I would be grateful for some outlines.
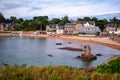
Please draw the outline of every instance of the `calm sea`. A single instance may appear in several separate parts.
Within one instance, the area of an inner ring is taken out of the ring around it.
[[[60,65],[76,67],[80,68],[90,66],[96,66],[103,63],[103,61],[104,61],[114,55],[119,54],[120,54],[120,51],[112,48],[101,45],[94,44],[90,44],[92,51],[93,54],[97,54],[99,53],[103,55],[103,56],[98,57],[97,60],[96,60],[89,62],[85,62],[79,59],[74,58],[79,55],[81,55],[82,52],[76,51],[71,51],[58,49],[58,48],[67,47],[71,47],[80,48],[84,45],[89,43],[77,42],[71,42],[71,44],[67,43],[70,41],[61,40],[59,39],[55,39],[37,38],[19,37],[0,37],[0,65],[1,67],[2,63],[6,63],[12,65],[16,64],[18,65],[27,64],[27,66],[40,66],[53,65],[57,66]],[[56,45],[57,41],[58,42],[62,43],[62,45]],[[52,57],[48,56],[48,54],[53,55]]]

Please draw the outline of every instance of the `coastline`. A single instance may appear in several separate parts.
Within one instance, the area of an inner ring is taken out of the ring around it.
[[[29,37],[42,38],[52,38],[65,40],[69,41],[78,42],[85,42],[89,43],[102,45],[110,47],[114,49],[120,50],[120,43],[116,42],[112,40],[108,37],[102,37],[88,36],[76,36],[70,35],[72,36],[68,35],[51,35],[41,34],[37,35],[33,34],[24,34],[21,36],[25,37]],[[0,37],[12,36],[11,35],[10,33],[0,33]]]

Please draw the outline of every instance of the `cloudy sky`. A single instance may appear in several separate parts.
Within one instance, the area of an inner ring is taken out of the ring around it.
[[[46,15],[50,17],[48,18],[53,18],[57,17],[59,18],[63,16],[67,15],[72,18],[72,17],[89,16],[96,15],[109,14],[116,13],[120,13],[120,0],[0,0],[0,12],[2,12],[6,18],[9,18],[11,16],[16,16],[18,18],[31,18],[35,16],[41,16]]]

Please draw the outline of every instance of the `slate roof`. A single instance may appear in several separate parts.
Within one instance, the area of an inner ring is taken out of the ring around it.
[[[67,28],[71,27],[75,27],[77,25],[74,23],[67,23],[66,22],[65,27],[69,27]]]
[[[100,28],[98,27],[82,27],[84,26],[80,27],[80,33],[86,33],[90,34],[91,32],[91,34],[99,32],[101,32]]]
[[[55,24],[50,24],[47,26],[51,29],[54,29],[58,26]]]
[[[6,24],[5,23],[1,23],[2,26],[5,27],[6,27]]]
[[[107,27],[116,27],[116,24],[114,23],[110,23],[105,26]]]
[[[87,23],[89,23],[91,25],[95,25],[95,21],[80,21],[76,23],[81,24],[83,25]]]

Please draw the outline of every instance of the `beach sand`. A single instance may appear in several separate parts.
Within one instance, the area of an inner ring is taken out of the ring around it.
[[[112,40],[108,37],[87,37],[73,36],[68,36],[70,37],[65,36],[61,36],[60,39],[68,40],[77,41],[81,42],[79,41],[84,42],[90,43],[103,45],[116,49],[120,50],[120,43],[116,42]]]

